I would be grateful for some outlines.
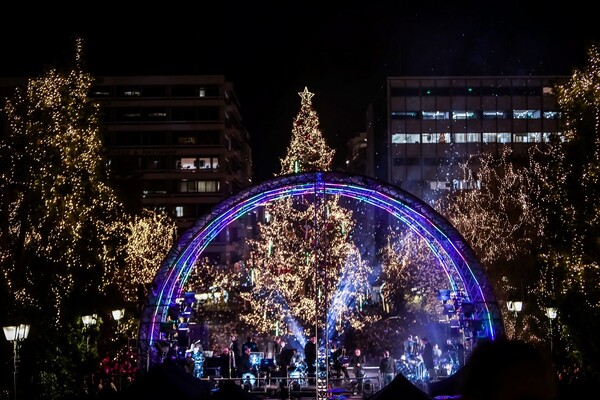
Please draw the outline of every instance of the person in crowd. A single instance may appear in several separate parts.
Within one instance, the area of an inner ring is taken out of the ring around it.
[[[361,349],[357,347],[354,351],[354,353],[350,360],[350,364],[353,368],[354,376],[356,380],[356,393],[362,393],[364,381],[365,373],[366,360],[366,356],[363,354]]]
[[[466,361],[459,385],[459,393],[462,400],[521,400],[525,399],[546,400],[554,400],[558,399],[557,381],[553,371],[550,355],[545,349],[533,343],[520,340],[497,339],[481,341],[476,345]]]
[[[388,350],[384,350],[379,365],[379,371],[381,375],[382,379],[383,386],[388,385],[393,379],[395,375],[395,359],[391,358]]]
[[[191,349],[190,351],[186,351],[184,361],[183,359],[183,364],[184,370],[188,373],[192,375],[194,375],[195,365],[194,359],[192,358],[192,354]]]

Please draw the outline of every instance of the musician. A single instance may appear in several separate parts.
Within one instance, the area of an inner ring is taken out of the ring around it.
[[[414,354],[414,351],[415,343],[412,335],[408,335],[408,336],[403,343],[404,354],[408,360],[409,357],[410,359],[410,355]]]
[[[434,361],[438,361],[442,356],[442,350],[440,349],[438,344],[437,343],[433,345],[433,355]]]
[[[343,372],[345,382],[348,382],[350,379],[347,367],[348,368],[350,360],[349,356],[346,354],[346,350],[343,343],[339,348],[335,350],[334,355],[334,366],[333,366],[337,373],[338,377],[341,377]]]
[[[456,355],[456,349],[454,344],[451,339],[447,339],[444,347],[444,351],[443,355],[447,360],[453,364],[457,364]]]
[[[363,385],[363,381],[366,373],[364,368],[366,365],[366,358],[361,349],[357,347],[354,351],[354,355],[350,358],[350,364],[353,368],[354,375],[356,379],[357,383],[357,387],[356,388],[358,393],[362,393]]]
[[[275,336],[266,341],[265,350],[266,359],[267,358],[271,358],[275,359],[276,358],[280,351],[281,338],[279,336]]]
[[[243,375],[247,373],[252,373],[253,371],[253,366],[251,362],[251,358],[250,355],[251,351],[251,347],[245,347],[244,350],[243,354],[242,354],[239,367],[240,367],[240,371],[241,375]]]
[[[294,347],[291,351],[290,363],[289,366],[298,369],[306,369],[306,366],[303,359],[302,355],[297,352],[299,351],[295,348]]]
[[[239,372],[237,367],[241,365],[241,350],[239,342],[237,338],[236,334],[232,333],[230,337],[231,343],[230,341],[229,350],[233,357],[232,362],[234,367],[233,372],[235,372],[233,376],[239,376],[238,373]]]
[[[219,357],[220,373],[221,377],[226,378],[230,378],[235,376],[235,363],[234,365],[235,359],[233,353],[228,347],[224,347]]]
[[[243,349],[248,348],[252,349],[251,350],[251,352],[259,352],[259,348],[255,338],[257,337],[255,336],[247,336],[247,340],[243,345]]]
[[[456,339],[454,343],[454,345],[456,349],[456,357],[458,368],[462,368],[465,364],[465,348],[462,342],[458,339]]]
[[[316,345],[317,340],[316,335],[312,334],[306,343],[304,347],[304,357],[307,367],[307,371],[309,375],[313,375],[316,373],[317,351],[317,343]]]
[[[205,359],[202,346],[200,341],[196,341],[193,346],[191,357],[193,359],[194,365],[193,375],[197,378],[202,378],[204,373],[204,365]]]
[[[379,364],[379,371],[383,379],[383,384],[384,386],[388,384],[393,380],[395,373],[395,360],[390,357],[389,351],[385,350]]]
[[[279,352],[276,354],[275,359],[277,366],[281,369],[285,370],[287,366],[290,362],[290,360],[288,356],[289,353],[287,352],[286,343],[283,339],[280,339],[279,344]]]
[[[433,346],[429,341],[427,337],[422,337],[421,342],[423,350],[422,351],[422,357],[423,363],[428,373],[429,380],[435,380],[436,375],[433,352]]]

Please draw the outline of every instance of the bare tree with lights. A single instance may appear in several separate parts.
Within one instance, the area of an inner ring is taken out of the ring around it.
[[[470,164],[477,163],[477,182],[471,185],[472,189],[452,191],[439,197],[433,206],[452,223],[468,242],[478,257],[492,283],[497,297],[524,300],[523,296],[534,288],[531,284],[537,277],[535,258],[544,234],[545,218],[535,200],[536,186],[532,179],[532,159],[528,157],[515,158],[511,149],[507,146],[502,148],[498,156],[486,153],[472,157],[477,160],[468,160],[460,165],[465,180],[470,179]],[[514,336],[516,319],[514,314],[507,312],[504,316],[506,330],[510,336]],[[527,321],[522,321],[521,332],[533,335],[529,330]]]
[[[554,346],[555,360],[573,381],[584,380],[597,382],[600,378],[600,342],[597,333],[600,328],[600,265],[598,259],[600,252],[600,201],[600,71],[600,47],[596,44],[588,48],[588,63],[584,68],[574,71],[569,81],[556,89],[564,123],[562,135],[552,139],[548,153],[538,155],[539,164],[535,171],[540,193],[539,199],[547,219],[546,238],[540,257],[539,308],[554,306],[558,311],[554,329],[546,316],[541,317],[549,330],[549,340],[560,340],[561,346]]]

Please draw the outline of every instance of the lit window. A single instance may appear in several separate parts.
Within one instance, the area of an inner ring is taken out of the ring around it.
[[[558,119],[560,116],[560,112],[556,111],[544,111],[543,116],[544,119]]]
[[[452,114],[452,118],[456,120],[457,119],[475,119],[476,117],[476,113],[472,111],[453,111]]]
[[[467,142],[472,143],[478,143],[481,141],[479,133],[468,133],[467,136]]]
[[[540,110],[513,110],[513,118],[516,119],[539,119],[541,118],[541,114]]]
[[[483,143],[496,143],[498,134],[494,132],[484,132],[483,135]]]
[[[196,159],[194,158],[181,158],[179,164],[176,166],[181,169],[193,169],[197,168],[195,166]]]
[[[543,94],[546,95],[553,95],[553,88],[551,87],[544,86],[543,89]]]
[[[505,117],[505,113],[502,111],[483,111],[483,119],[504,119]]]
[[[498,142],[503,143],[510,143],[511,141],[511,133],[498,133]]]
[[[427,119],[429,120],[433,119],[437,120],[444,119],[449,119],[449,112],[431,111],[423,111],[422,116],[423,114],[423,119]]]

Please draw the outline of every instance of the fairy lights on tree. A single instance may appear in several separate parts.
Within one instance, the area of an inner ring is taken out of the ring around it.
[[[2,145],[3,158],[7,161],[2,175],[3,217],[2,263],[8,289],[13,293],[19,310],[27,309],[27,314],[34,315],[43,310],[45,319],[53,319],[50,325],[59,328],[70,316],[65,314],[64,304],[72,301],[76,305],[83,298],[96,297],[101,289],[98,280],[109,270],[117,270],[116,251],[119,244],[119,229],[123,211],[113,191],[107,183],[102,144],[98,131],[98,108],[87,96],[93,81],[92,77],[83,71],[81,64],[81,47],[78,47],[77,66],[67,74],[52,69],[42,77],[29,80],[26,88],[16,90],[14,98],[7,101],[5,109],[9,124],[8,133]]]
[[[249,311],[241,317],[243,321],[263,332],[273,332],[276,326],[286,327],[301,336],[313,331],[316,322],[322,330],[325,320],[325,312],[329,309],[337,292],[346,291],[348,295],[335,297],[338,301],[333,308],[339,317],[352,324],[361,296],[366,294],[369,271],[352,242],[353,220],[352,211],[339,205],[339,197],[317,193],[303,198],[285,198],[265,205],[266,219],[258,224],[259,238],[250,242],[252,251],[246,265],[252,278],[251,291],[242,294],[249,306]],[[327,146],[320,129],[318,116],[312,105],[313,94],[306,88],[299,94],[302,100],[300,110],[293,122],[291,141],[285,156],[281,161],[281,175],[312,171],[330,171],[334,151]],[[339,301],[344,296],[344,302]]]
[[[67,386],[79,357],[72,353],[77,348],[68,342],[77,336],[65,333],[75,326],[81,315],[88,314],[102,299],[104,286],[102,282],[107,272],[119,270],[118,250],[122,242],[122,207],[107,182],[102,143],[98,131],[98,108],[87,96],[94,79],[82,69],[82,41],[78,41],[75,67],[65,73],[52,68],[41,77],[29,80],[26,87],[17,89],[3,108],[9,125],[0,147],[3,161],[0,182],[2,201],[1,262],[6,300],[12,302],[6,309],[14,317],[25,318],[46,334],[30,337],[38,343],[33,360],[37,361],[35,382],[44,382],[42,374],[50,374]]]
[[[113,277],[124,295],[126,301],[132,302],[139,301],[145,301],[146,289],[153,281],[164,259],[174,243],[177,236],[177,228],[173,219],[163,213],[144,209],[140,215],[134,216],[126,223],[125,229],[127,233],[125,247],[125,267],[120,274]]]
[[[564,354],[556,354],[577,363],[592,379],[600,379],[600,346],[597,333],[600,328],[600,265],[597,258],[600,253],[600,205],[600,83],[600,49],[597,44],[588,48],[588,62],[584,69],[575,70],[568,83],[557,87],[557,95],[564,121],[562,137],[553,138],[547,153],[539,156],[540,161],[535,171],[540,191],[540,201],[548,221],[543,250],[540,258],[541,276],[539,287],[540,308],[551,303],[559,309],[556,323],[560,337],[565,345],[553,348],[565,349]]]
[[[524,300],[523,296],[533,288],[526,283],[535,281],[537,276],[536,253],[544,237],[545,217],[536,203],[536,187],[531,174],[534,165],[527,156],[516,160],[510,147],[504,146],[497,155],[486,153],[474,156],[459,165],[464,181],[469,185],[468,189],[440,193],[440,197],[434,202],[434,207],[451,222],[469,243],[477,255],[494,287],[495,294],[499,299]],[[504,316],[506,333],[512,337],[515,333],[516,315],[507,312]],[[524,317],[520,317],[522,327],[520,331],[533,335]],[[470,173],[471,163],[478,166],[475,182],[474,174]]]
[[[100,311],[106,302],[109,287],[114,287],[117,295],[125,297],[129,285],[147,280],[161,263],[153,264],[164,257],[168,243],[169,222],[147,215],[131,220],[110,185],[99,126],[99,106],[87,96],[95,79],[83,69],[83,40],[77,39],[74,67],[66,70],[50,69],[38,78],[29,79],[26,86],[16,89],[2,109],[8,123],[0,144],[0,184],[1,208],[0,240],[1,290],[6,318],[27,319],[39,334],[30,336],[33,345],[30,360],[34,371],[33,384],[43,386],[39,392],[51,393],[53,384],[59,385],[64,396],[78,388],[71,388],[73,371],[80,369],[76,362],[83,359],[76,344],[81,316]],[[143,233],[147,242],[136,242]]]
[[[477,172],[478,182],[472,189],[450,191],[447,195],[439,197],[435,204],[436,209],[451,221],[471,246],[484,266],[488,266],[500,260],[508,261],[530,252],[532,242],[543,233],[543,221],[539,212],[533,205],[527,169],[528,165],[517,165],[511,157],[512,151],[509,147],[503,147],[498,157],[488,153],[477,156],[479,167]],[[465,181],[469,175],[469,160],[461,165]]]

